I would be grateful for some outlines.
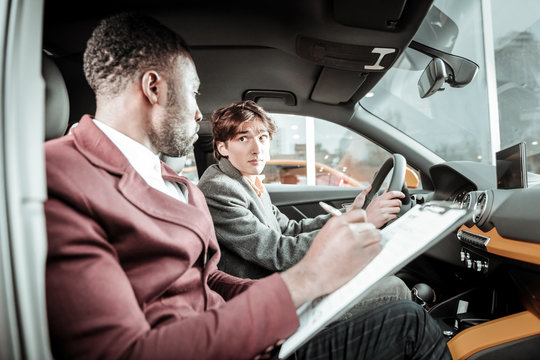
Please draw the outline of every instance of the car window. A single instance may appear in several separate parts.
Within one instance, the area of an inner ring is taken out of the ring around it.
[[[424,68],[431,58],[409,48],[403,54],[396,64],[360,103],[367,110],[407,134],[446,160],[467,160],[494,164],[496,151],[521,142],[526,142],[528,172],[540,174],[540,127],[537,120],[540,114],[540,64],[538,60],[540,53],[540,3],[536,0],[522,0],[519,5],[503,0],[495,0],[488,2],[478,0],[470,1],[435,0],[429,15],[415,36],[415,40],[432,47],[470,59],[479,65],[478,73],[472,82],[463,88],[452,88],[446,85],[443,91],[423,99],[418,94],[417,83]]]
[[[508,2],[497,0],[492,2],[491,9],[493,36],[492,56],[494,57],[497,89],[497,98],[500,140],[500,148],[505,148],[523,141],[526,143],[527,157],[527,167],[529,172],[540,174],[540,127],[537,122],[540,114],[540,64],[538,60],[540,53],[540,2],[533,0],[523,1],[521,6],[513,6]]]
[[[482,14],[480,1],[456,1],[436,0],[431,11],[437,14],[427,18],[432,21],[425,21],[415,36],[415,40],[432,47],[470,59],[481,66],[474,80],[463,88],[452,88],[446,85],[444,90],[426,98],[420,98],[417,84],[421,74],[431,58],[411,48],[407,49],[398,61],[397,66],[390,69],[384,77],[360,103],[367,110],[394,126],[422,144],[446,160],[469,160],[485,162],[491,162],[491,134],[489,130],[489,108],[483,45]]]
[[[390,158],[390,153],[360,135],[341,126],[324,120],[310,117],[284,114],[271,114],[272,118],[277,126],[278,130],[273,136],[270,152],[271,158],[268,162],[263,172],[263,182],[269,184],[291,184],[346,187],[364,187],[370,184],[373,179],[375,173],[386,159]]]
[[[186,155],[186,158],[183,169],[179,172],[181,175],[186,177],[192,182],[197,185],[199,178],[196,163],[194,154],[193,149],[192,149],[189,154]]]

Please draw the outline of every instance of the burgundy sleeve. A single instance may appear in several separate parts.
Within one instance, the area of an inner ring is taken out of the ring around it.
[[[231,299],[235,296],[243,292],[256,282],[256,280],[238,278],[218,270],[214,272],[209,276],[208,283],[211,289],[217,292],[227,301]]]
[[[230,297],[239,294],[219,308],[187,318],[171,320],[153,329],[148,323],[142,310],[145,304],[139,304],[128,279],[118,260],[115,250],[105,239],[105,235],[96,221],[76,211],[65,203],[54,198],[47,201],[45,205],[49,244],[46,274],[47,306],[52,348],[55,355],[67,358],[163,358],[232,359],[251,358],[278,340],[289,337],[298,326],[298,318],[288,291],[280,276],[276,274],[248,286],[252,281],[240,280],[219,272],[212,275],[211,284]]]

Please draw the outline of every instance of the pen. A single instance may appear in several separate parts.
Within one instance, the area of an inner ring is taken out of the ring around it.
[[[320,201],[319,204],[326,212],[334,216],[338,216],[342,215],[342,212],[334,207],[324,202]],[[367,214],[363,209],[362,212],[363,210],[364,222],[368,222],[367,218]]]
[[[332,206],[324,202],[320,201],[319,204],[326,212],[334,216],[338,216],[342,215],[341,211],[340,211]]]

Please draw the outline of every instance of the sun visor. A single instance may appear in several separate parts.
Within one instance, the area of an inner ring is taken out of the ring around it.
[[[305,59],[330,68],[352,71],[379,72],[385,71],[392,65],[398,55],[398,51],[394,48],[345,44],[306,37],[299,35],[296,41],[296,50],[298,55]]]
[[[343,70],[339,70],[325,67],[319,76],[316,84],[311,95],[311,99],[318,102],[330,104],[337,104],[349,101],[366,79],[368,74],[363,72],[355,72]]]
[[[349,101],[354,94],[358,91],[369,75],[379,77],[392,66],[398,55],[397,49],[388,47],[378,47],[337,43],[301,36],[297,36],[296,49],[299,56],[317,64],[324,66],[312,91],[311,100],[328,104],[337,104]]]

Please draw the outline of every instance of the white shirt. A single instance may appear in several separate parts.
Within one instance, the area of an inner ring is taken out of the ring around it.
[[[94,119],[96,125],[117,147],[123,154],[136,171],[146,182],[149,186],[185,203],[187,202],[187,188],[182,185],[181,188],[177,184],[163,179],[161,172],[161,162],[159,156],[155,154],[148,148],[120,132],[103,123],[98,120]]]

